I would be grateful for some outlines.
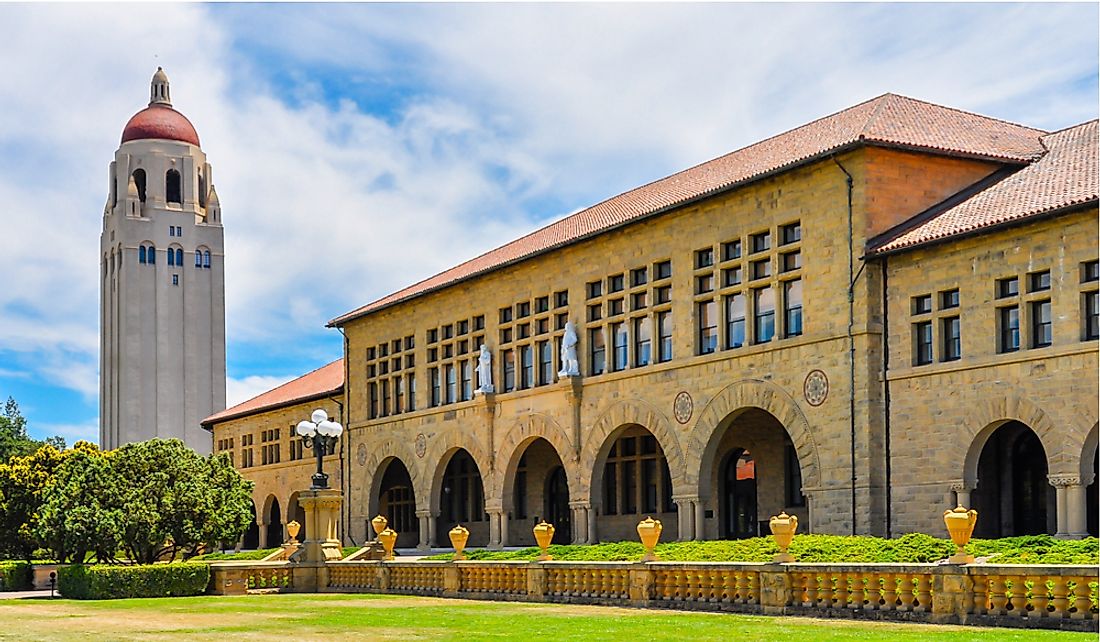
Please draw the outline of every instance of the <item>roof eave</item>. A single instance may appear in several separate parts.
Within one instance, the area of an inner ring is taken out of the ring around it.
[[[231,414],[211,420],[210,418],[205,419],[199,424],[205,430],[212,431],[214,425],[241,418],[261,413],[280,409],[306,402],[330,397],[334,394],[342,391],[344,387],[342,383],[341,385],[330,390],[316,393],[306,396]]]

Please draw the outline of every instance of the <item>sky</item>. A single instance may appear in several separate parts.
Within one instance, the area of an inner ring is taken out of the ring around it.
[[[1100,100],[1098,4],[569,4],[64,4],[0,4],[0,390],[18,401],[33,435],[98,440],[99,235],[108,187],[108,169],[127,119],[146,105],[151,74],[162,65],[171,79],[173,104],[195,124],[210,164],[224,214],[228,405],[240,402],[341,356],[342,337],[323,324],[336,316],[612,196],[889,91],[1052,131],[1096,118]]]

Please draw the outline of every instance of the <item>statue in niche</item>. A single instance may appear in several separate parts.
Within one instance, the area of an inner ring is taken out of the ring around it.
[[[561,370],[558,374],[559,377],[574,377],[580,375],[577,351],[578,338],[575,326],[572,321],[567,321],[565,328],[565,333],[562,340],[560,357],[562,366]]]
[[[492,381],[492,356],[486,345],[480,344],[480,354],[478,358],[478,372],[479,386],[476,392],[481,393],[494,393],[494,387]]]

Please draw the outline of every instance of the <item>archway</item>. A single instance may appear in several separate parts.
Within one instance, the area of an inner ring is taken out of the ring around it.
[[[648,516],[661,520],[664,526],[662,538],[670,541],[679,538],[679,529],[676,516],[677,506],[672,500],[673,486],[669,465],[661,444],[652,432],[639,424],[627,424],[612,432],[600,450],[593,473],[591,501],[597,512],[597,533],[600,541],[611,541],[635,539],[637,522]]]
[[[509,512],[507,544],[532,547],[535,543],[532,528],[541,520],[545,520],[555,526],[554,543],[569,543],[572,539],[571,512],[569,508],[569,496],[568,479],[561,457],[553,445],[546,438],[536,437],[518,447],[512,458],[519,457],[507,472],[510,483],[505,483],[502,496],[503,508]]]
[[[465,449],[459,448],[454,451],[447,461],[439,491],[439,503],[441,511],[437,524],[436,540],[439,545],[449,546],[449,531],[455,526],[460,524],[470,531],[467,547],[482,547],[488,545],[489,533],[489,525],[485,509],[483,480],[478,466],[471,455]]]
[[[1055,491],[1047,479],[1048,468],[1046,452],[1037,434],[1027,425],[1019,421],[1008,421],[994,428],[982,447],[977,466],[977,484],[971,501],[980,516],[975,529],[974,537],[991,538],[1056,532]]]
[[[257,516],[257,510],[254,502],[250,502],[250,508],[252,519],[242,538],[241,543],[242,549],[247,550],[254,550],[260,548],[260,531]]]
[[[1098,445],[1098,425],[1094,424],[1087,434],[1082,450],[1081,461],[1081,482],[1086,485],[1086,530],[1088,534],[1094,537],[1098,535],[1098,505],[1099,501],[1097,489],[1097,479],[1100,474],[1100,445]]]
[[[265,521],[266,525],[264,543],[267,548],[280,546],[283,542],[283,526],[279,500],[273,496],[269,496],[267,500],[268,507],[265,513]]]
[[[418,545],[419,531],[418,521],[415,514],[416,506],[412,480],[408,469],[400,459],[395,457],[389,459],[382,464],[378,495],[379,513],[386,517],[389,527],[398,533],[397,547],[412,547]]]
[[[723,538],[734,539],[753,537],[759,535],[757,516],[757,487],[755,473],[755,463],[750,452],[739,447],[728,454],[722,467],[722,478],[721,491],[722,499],[720,512],[721,518],[720,533]]]
[[[297,542],[304,542],[308,536],[305,510],[299,501],[299,494],[296,492],[289,497],[287,512],[288,521],[297,521],[300,526],[299,532],[297,538]]]

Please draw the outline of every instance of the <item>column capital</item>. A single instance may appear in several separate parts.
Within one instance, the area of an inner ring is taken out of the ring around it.
[[[973,491],[977,484],[966,480],[957,479],[950,481],[950,489],[956,492],[968,492]]]
[[[590,500],[572,500],[568,502],[568,506],[572,509],[591,509],[592,505]]]
[[[440,513],[437,511],[433,511],[428,509],[415,510],[415,516],[419,518],[424,518],[437,517]]]
[[[1048,475],[1048,480],[1051,485],[1057,488],[1061,488],[1081,485],[1081,479],[1079,474],[1059,474],[1057,475]]]
[[[695,502],[697,503],[701,501],[701,497],[697,494],[693,495],[673,495],[672,499],[674,503],[681,504],[687,502]]]

